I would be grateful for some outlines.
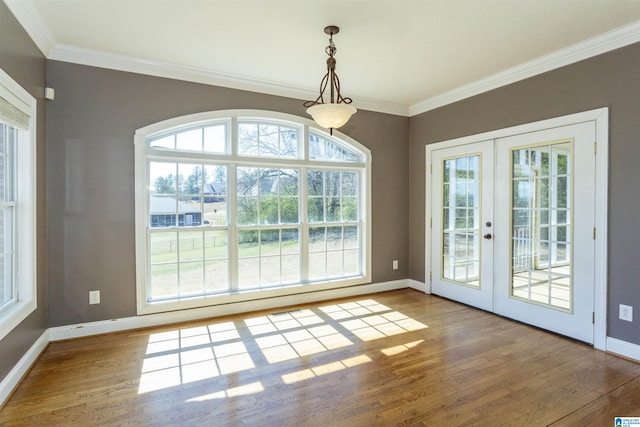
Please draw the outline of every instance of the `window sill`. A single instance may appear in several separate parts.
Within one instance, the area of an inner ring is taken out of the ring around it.
[[[0,315],[0,340],[2,340],[37,308],[35,301],[23,301],[15,304]]]
[[[320,291],[343,288],[352,286],[360,285],[371,282],[368,276],[355,276],[350,278],[324,281],[311,284],[300,284],[272,287],[261,289],[242,290],[229,293],[195,297],[188,297],[166,301],[144,303],[138,306],[137,314],[142,315],[188,309],[207,307],[213,307],[224,304],[243,303],[271,298],[286,297],[292,300],[292,304],[296,303],[296,295],[305,294]]]

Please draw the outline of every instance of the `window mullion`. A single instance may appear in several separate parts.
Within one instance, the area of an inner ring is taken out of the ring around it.
[[[177,252],[176,255],[176,262],[177,272],[176,270],[177,278],[177,292],[179,297],[182,295],[181,290],[181,261],[180,263],[181,257],[181,248],[180,239],[181,231],[179,226],[176,231],[176,248]],[[179,222],[179,215],[177,219]]]
[[[230,153],[232,158],[237,158],[238,154],[238,148],[239,144],[238,137],[238,121],[237,117],[231,117],[231,123],[229,131],[229,135],[227,143],[230,147],[228,147]]]
[[[176,261],[177,293],[179,299],[181,292],[181,281],[180,250],[180,233],[181,235],[180,226],[180,222],[179,201],[181,193],[181,182],[179,178],[180,174],[180,163],[178,160],[176,163],[176,169],[175,214],[175,222],[174,226],[176,227]]]
[[[301,152],[303,161],[307,162],[310,160],[309,149],[309,138],[310,134],[309,132],[309,128],[306,124],[304,127],[303,125],[303,132],[302,139],[299,143],[299,152]]]
[[[238,238],[237,215],[237,164],[233,163],[229,165],[227,175],[227,205],[228,227],[228,248],[229,290],[234,291],[238,290]]]
[[[22,297],[20,293],[20,288],[18,285],[20,279],[17,261],[18,256],[17,256],[20,249],[17,243],[17,223],[16,208],[12,206],[10,209],[10,222],[11,220],[9,235],[12,242],[5,242],[9,245],[4,247],[10,247],[11,249],[10,271],[5,274],[5,280],[9,280],[9,289],[14,301],[20,301]]]
[[[237,162],[235,161],[229,165],[227,173],[227,204],[228,230],[228,272],[229,276],[228,287],[229,291],[237,291],[239,287],[238,260],[238,238],[237,215]],[[239,142],[238,125],[238,119],[234,115],[231,119],[227,144],[232,159],[237,159]]]
[[[309,221],[308,216],[307,171],[307,167],[301,167],[301,174],[300,185],[298,193],[299,197],[300,214],[301,232],[299,237],[301,264],[301,280],[303,283],[309,281]]]
[[[5,156],[4,161],[5,165],[4,178],[5,182],[4,191],[4,199],[10,211],[9,218],[10,223],[7,231],[7,220],[5,217],[3,227],[6,234],[5,239],[5,254],[6,248],[10,248],[11,256],[9,264],[9,272],[5,272],[5,279],[10,284],[4,287],[10,291],[11,299],[15,302],[20,301],[22,297],[19,284],[22,279],[20,276],[20,270],[18,267],[18,258],[20,250],[18,239],[18,222],[16,201],[18,196],[17,191],[17,164],[16,157],[17,153],[18,133],[16,129],[12,130],[8,127],[5,127],[6,132],[5,145]]]

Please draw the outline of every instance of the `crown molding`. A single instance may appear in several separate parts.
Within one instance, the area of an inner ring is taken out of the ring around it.
[[[640,41],[640,20],[633,23],[583,41],[528,62],[511,68],[499,73],[430,98],[409,106],[409,117],[413,116],[504,86],[568,65],[626,46]]]
[[[56,44],[56,40],[40,16],[33,4],[30,0],[4,0],[5,4],[9,9],[20,24],[25,30],[39,50],[40,50],[47,59]]]
[[[193,82],[255,92],[300,99],[314,99],[318,96],[316,91],[301,87],[287,84],[218,72],[206,69],[153,60],[144,59],[135,57],[61,44],[56,44],[49,54],[48,59],[96,67]],[[408,106],[364,98],[353,97],[354,105],[362,109],[404,116],[408,116],[409,112]]]

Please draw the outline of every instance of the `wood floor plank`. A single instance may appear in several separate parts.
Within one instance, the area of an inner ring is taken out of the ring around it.
[[[514,425],[609,425],[615,416],[640,415],[640,365],[596,350],[589,346],[463,305],[408,289],[275,310],[51,343],[0,413],[0,425],[145,426],[273,426]]]
[[[556,426],[612,425],[614,425],[614,417],[640,417],[640,403],[638,399],[640,395],[640,378],[636,378],[622,385],[616,389],[608,393],[601,396],[597,399],[582,407],[552,425]]]

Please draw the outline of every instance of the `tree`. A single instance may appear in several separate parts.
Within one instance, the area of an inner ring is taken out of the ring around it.
[[[227,174],[226,167],[221,166],[217,166],[215,169],[215,176],[214,178],[216,183],[224,183],[226,188],[227,177],[226,179]],[[206,174],[206,169],[205,171],[205,176]]]
[[[192,172],[184,182],[184,186],[181,191],[185,194],[191,194],[198,195],[202,194],[202,190],[203,182],[206,182],[207,178],[207,171],[200,166],[195,166]],[[194,201],[198,199],[197,197],[194,197]]]
[[[242,123],[239,127],[239,131],[240,153],[259,156],[280,157],[295,158],[297,153],[297,147],[298,135],[296,129],[273,125],[253,123]]]
[[[166,177],[158,177],[154,184],[157,194],[176,194],[176,186],[175,188],[176,180],[174,174],[170,174]]]

